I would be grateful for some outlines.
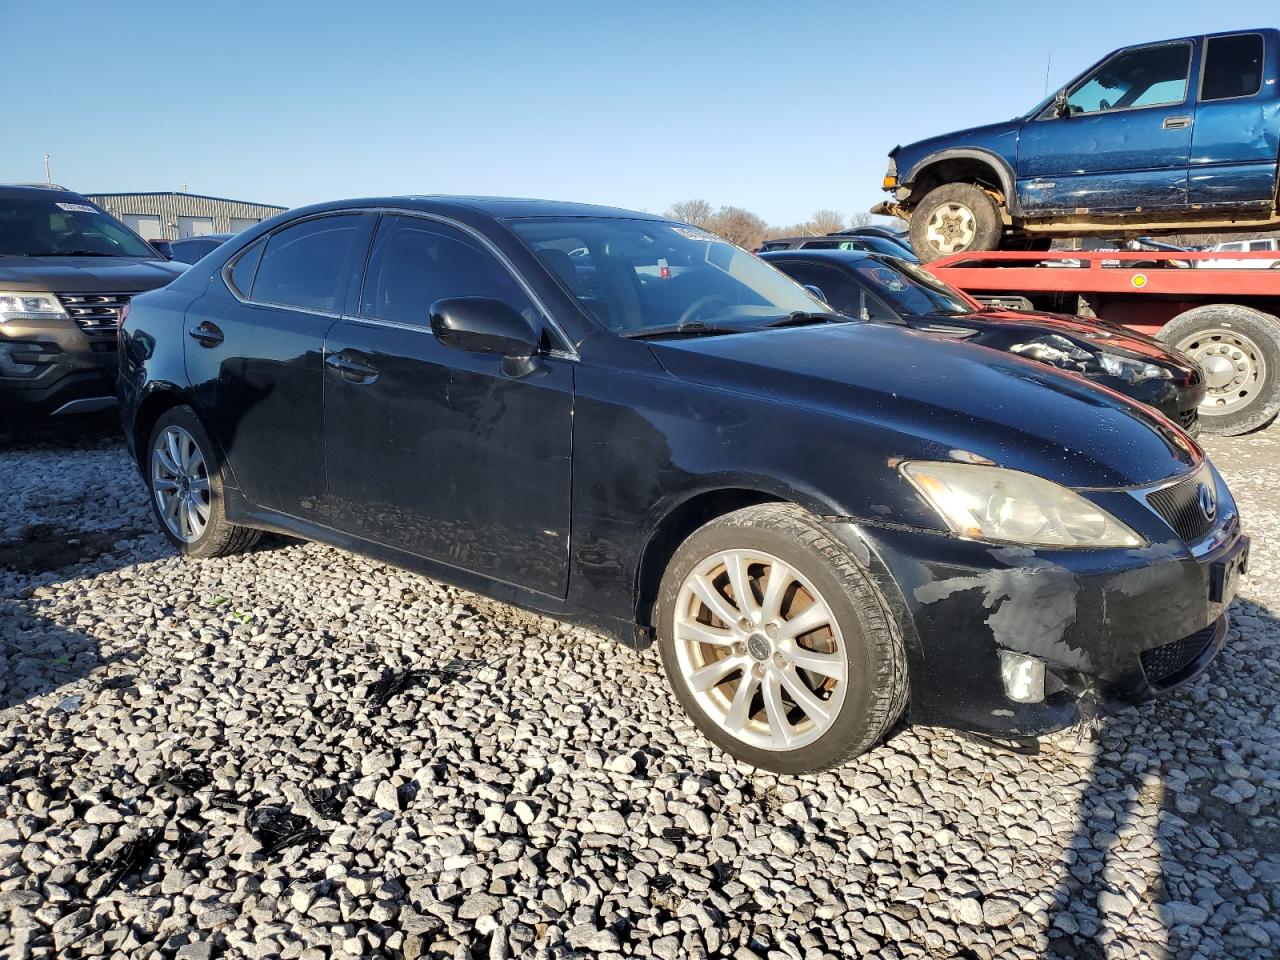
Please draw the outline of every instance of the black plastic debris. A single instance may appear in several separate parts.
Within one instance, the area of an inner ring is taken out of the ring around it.
[[[330,788],[309,788],[304,791],[305,798],[314,810],[321,816],[330,820],[335,820],[340,817],[344,805],[351,792],[349,788],[344,783]]]
[[[370,686],[368,693],[368,700],[371,705],[378,708],[386,706],[391,699],[406,690],[423,682],[427,674],[421,671],[410,670],[385,672],[380,679]]]
[[[269,856],[293,846],[313,843],[321,838],[322,834],[311,825],[310,821],[282,807],[262,806],[251,811],[246,818],[246,826],[262,846],[264,855]]]
[[[674,878],[668,874],[659,874],[650,881],[650,887],[659,892],[665,892],[671,889],[675,884]]]
[[[99,861],[90,867],[91,874],[96,877],[110,875],[110,881],[101,889],[100,894],[106,894],[115,889],[123,879],[141,870],[154,858],[156,848],[162,836],[162,831],[158,829],[141,832],[135,839],[125,842],[115,856],[105,861]]]
[[[213,781],[213,776],[208,770],[194,765],[190,765],[183,767],[174,767],[168,768],[161,772],[156,785],[169,794],[175,797],[192,795],[197,791],[210,785]]]
[[[689,835],[687,831],[681,828],[672,826],[662,829],[661,834],[662,838],[674,844],[683,849]]]

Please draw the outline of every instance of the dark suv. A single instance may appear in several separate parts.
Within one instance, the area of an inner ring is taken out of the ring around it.
[[[55,186],[0,186],[0,422],[11,423],[20,409],[38,416],[94,412],[114,405],[117,360],[116,335],[121,312],[133,295],[163,286],[183,271],[181,266],[169,264],[139,236],[79,194]]]

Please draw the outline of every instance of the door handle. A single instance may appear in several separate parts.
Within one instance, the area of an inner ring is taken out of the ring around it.
[[[325,364],[340,373],[344,379],[354,383],[371,383],[378,378],[378,370],[371,365],[355,359],[345,351],[328,355],[325,359]]]
[[[216,347],[224,342],[224,334],[218,326],[210,321],[203,321],[189,331],[189,336],[202,346],[208,348]]]
[[[1180,129],[1184,129],[1190,127],[1192,119],[1188,116],[1180,116],[1178,117],[1168,117],[1163,122],[1163,128],[1167,130]]]

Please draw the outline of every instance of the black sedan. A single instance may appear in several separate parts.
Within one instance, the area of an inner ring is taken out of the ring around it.
[[[192,265],[236,234],[220,233],[181,238],[174,240],[151,240],[151,245],[161,252],[167,259]]]
[[[978,302],[917,265],[889,257],[839,250],[805,250],[762,254],[766,260],[801,283],[820,289],[827,303],[836,310],[863,319],[904,325],[941,337],[959,339],[1013,353],[1077,373],[1153,407],[1196,437],[1199,433],[1198,408],[1207,386],[1197,363],[1159,341],[1125,328],[1084,317],[1001,309]]]
[[[123,326],[120,389],[124,424],[158,522],[176,548],[193,559],[244,551],[264,529],[325,541],[590,627],[640,647],[655,641],[676,696],[705,735],[737,758],[778,772],[831,766],[873,746],[911,704],[911,719],[1011,737],[1060,729],[1098,708],[1146,699],[1198,674],[1219,650],[1247,545],[1230,491],[1188,435],[1119,394],[1015,355],[839,315],[772,266],[698,228],[630,211],[543,201],[411,197],[332,202],[282,214],[238,236],[162,290],[137,298]]]

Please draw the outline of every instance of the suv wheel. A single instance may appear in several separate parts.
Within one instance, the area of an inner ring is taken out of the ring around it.
[[[238,553],[251,547],[260,537],[259,531],[229,523],[225,518],[222,480],[212,457],[213,446],[191,407],[180,406],[163,413],[153,428],[149,444],[146,476],[151,495],[151,505],[168,539],[183,554],[193,557],[213,557]]]
[[[1003,228],[998,204],[990,194],[976,185],[965,183],[942,184],[928,192],[917,205],[910,218],[910,236],[912,247],[922,262],[929,262],[948,255],[974,250],[994,250],[999,246]]]
[[[799,773],[835,766],[867,750],[883,736],[903,712],[907,690],[905,653],[894,623],[870,578],[823,529],[820,520],[792,505],[770,504],[737,511],[701,527],[678,548],[665,574],[658,603],[658,647],[669,682],[691,719],[708,738],[740,761],[779,773]]]

